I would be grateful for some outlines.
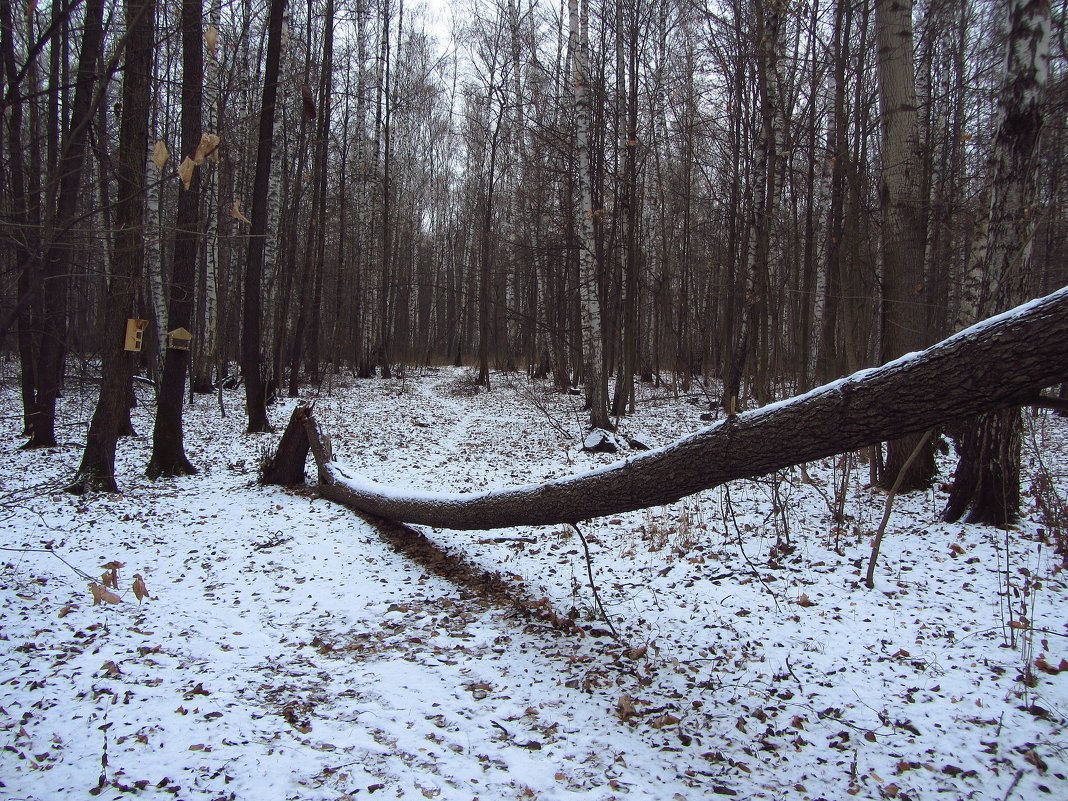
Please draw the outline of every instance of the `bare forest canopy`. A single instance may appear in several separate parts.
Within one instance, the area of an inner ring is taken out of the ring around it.
[[[318,468],[320,493],[355,509],[388,520],[464,530],[567,523],[669,503],[733,479],[757,477],[782,468],[926,430],[1004,407],[1035,402],[1042,388],[1068,378],[1068,287],[1056,293],[979,324],[920,353],[911,354],[879,368],[866,370],[789,400],[734,416],[660,449],[583,474],[540,484],[468,494],[450,494],[413,491],[368,482],[331,458],[329,447],[309,409],[300,406],[293,414],[307,432],[304,447],[290,446],[299,452],[301,470],[309,442]]]
[[[56,408],[69,358],[101,365],[102,389],[75,489],[113,488],[116,438],[127,431],[130,374],[147,375],[159,389],[150,476],[195,473],[195,457],[184,454],[181,418],[186,389],[207,394],[229,381],[244,383],[249,432],[268,429],[267,399],[328,386],[341,371],[386,378],[427,363],[470,364],[488,389],[493,370],[524,370],[563,389],[584,386],[594,427],[633,410],[638,379],[702,391],[729,412],[772,401],[929,345],[985,317],[1068,284],[1068,131],[1064,4],[1007,0],[828,0],[800,3],[777,0],[570,0],[566,3],[490,0],[457,4],[450,15],[404,0],[72,0],[0,5],[0,334],[19,360],[28,447],[56,445]],[[891,479],[912,445],[894,441],[886,449]],[[978,433],[961,450],[976,465],[990,464]],[[932,460],[920,458],[902,489],[922,485]],[[133,350],[122,349],[129,324],[141,339]]]

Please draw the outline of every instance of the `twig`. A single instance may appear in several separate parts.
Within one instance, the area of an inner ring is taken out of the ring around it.
[[[894,500],[908,469],[926,444],[935,429],[928,429],[922,436],[899,471],[885,503],[883,516],[872,545],[872,550],[865,576],[865,584],[868,589],[874,589],[873,576],[883,537],[891,512]]]
[[[619,636],[601,601],[598,591],[593,572],[591,556],[586,538],[577,524],[572,523],[572,526],[580,538],[584,551],[589,582],[594,599],[601,614],[603,620],[610,630],[614,638],[618,640]]]
[[[1014,777],[1001,801],[1007,801],[1012,794],[1021,779],[1024,772],[1023,769],[1018,769]]]
[[[37,553],[47,553],[52,555],[58,559],[78,575],[83,578],[90,581],[97,581],[95,577],[91,576],[68,562],[53,549],[49,548],[26,548],[0,547],[0,551],[6,551],[28,553],[34,552]]]

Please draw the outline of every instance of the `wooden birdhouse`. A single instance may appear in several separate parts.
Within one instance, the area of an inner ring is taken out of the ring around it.
[[[192,339],[192,335],[186,328],[178,328],[168,332],[167,345],[168,349],[181,350],[189,350]]]
[[[125,338],[125,351],[138,352],[142,351],[144,333],[148,325],[148,320],[131,318],[127,320]]]

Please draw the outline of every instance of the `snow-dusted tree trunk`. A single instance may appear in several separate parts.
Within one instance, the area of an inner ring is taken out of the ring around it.
[[[1007,0],[1008,33],[999,104],[999,120],[994,140],[989,182],[989,213],[984,224],[986,240],[976,244],[964,284],[958,320],[961,325],[1008,307],[1025,296],[1030,270],[1032,241],[1034,233],[1038,144],[1043,123],[1043,99],[1048,77],[1050,34],[1050,7],[1044,0]],[[983,414],[963,426],[958,443],[960,458],[944,517],[953,522],[968,513],[967,522],[1006,525],[1019,517],[1020,448],[1021,426],[1019,410],[1006,409]]]
[[[463,494],[401,490],[367,481],[333,459],[328,444],[310,418],[309,438],[319,475],[320,494],[377,517],[410,523],[467,530],[567,523],[668,503],[731,480],[756,477],[789,466],[845,452],[990,410],[1034,402],[1040,390],[1068,378],[1068,292],[1066,288],[951,337],[924,351],[831,383],[775,405],[734,416],[655,451],[590,472],[537,485]]]
[[[579,275],[580,309],[583,367],[591,425],[596,428],[611,428],[608,412],[607,383],[603,352],[603,331],[596,254],[592,184],[589,153],[588,34],[588,0],[583,1],[580,12],[579,0],[569,0],[570,47],[572,58],[573,86],[576,120],[575,144],[579,193]]]

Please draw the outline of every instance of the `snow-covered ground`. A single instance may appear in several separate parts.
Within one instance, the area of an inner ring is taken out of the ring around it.
[[[186,415],[186,447],[200,475],[153,483],[144,478],[152,421],[149,388],[134,418],[140,437],[120,443],[120,496],[75,497],[59,490],[75,471],[97,387],[72,379],[61,409],[63,448],[20,452],[18,393],[10,374],[1,390],[0,489],[0,797],[7,799],[341,799],[374,796],[452,799],[696,799],[718,794],[748,798],[1068,799],[1068,661],[1068,581],[1032,493],[1026,494],[1027,520],[1011,532],[938,522],[944,490],[897,499],[870,591],[862,579],[886,495],[867,487],[867,465],[837,459],[771,476],[706,492],[669,507],[594,520],[583,525],[602,602],[621,639],[612,639],[590,592],[582,542],[571,527],[462,532],[424,530],[434,543],[511,582],[517,604],[502,603],[394,550],[375,528],[326,499],[256,484],[257,464],[279,435],[243,435],[241,392],[227,392],[225,419],[213,398],[199,398]],[[472,491],[563,476],[627,456],[583,453],[580,401],[519,377],[495,374],[493,392],[476,394],[468,371],[443,368],[409,372],[405,379],[358,381],[339,377],[315,399],[317,415],[339,459],[374,481],[433,491]],[[701,406],[643,386],[639,414],[622,421],[623,432],[655,447],[700,427]],[[1043,464],[1053,474],[1062,504],[1068,485],[1068,424],[1048,413],[1027,416],[1025,490]],[[88,585],[117,560],[120,603],[95,605]],[[575,618],[582,633],[560,631],[523,606]],[[835,497],[845,476],[844,524],[834,524]],[[280,432],[292,408],[292,400],[270,411]],[[151,596],[139,603],[131,587],[141,575]]]

